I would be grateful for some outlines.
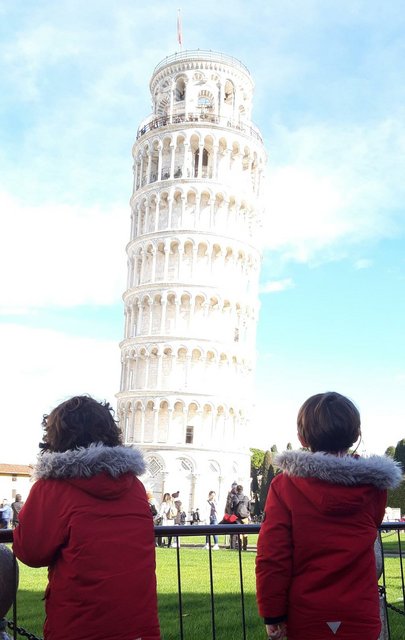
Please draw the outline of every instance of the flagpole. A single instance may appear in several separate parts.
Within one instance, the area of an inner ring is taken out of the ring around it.
[[[182,51],[183,40],[182,33],[181,11],[180,9],[179,9],[178,8],[177,21],[177,39],[178,43],[180,46],[180,51]]]

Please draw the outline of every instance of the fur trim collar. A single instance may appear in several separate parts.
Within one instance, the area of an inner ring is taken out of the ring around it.
[[[65,452],[46,452],[40,455],[33,474],[35,479],[45,479],[49,478],[58,479],[89,478],[98,474],[104,472],[115,478],[123,474],[130,472],[137,476],[143,475],[146,468],[142,453],[138,449],[134,449],[123,446],[109,447],[99,443],[95,443],[86,448],[82,447],[75,450],[69,450]]]
[[[314,478],[335,484],[350,486],[357,485],[371,484],[380,489],[394,488],[400,484],[402,477],[400,464],[385,456],[371,456],[367,458],[362,458],[349,455],[339,456],[322,452],[287,451],[275,457],[275,463],[290,476],[306,478]]]

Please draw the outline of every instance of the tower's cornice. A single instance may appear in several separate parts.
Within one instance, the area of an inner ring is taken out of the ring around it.
[[[194,69],[195,68],[209,68],[216,69],[221,66],[231,67],[240,71],[249,76],[252,83],[249,69],[240,60],[230,55],[210,50],[189,50],[178,52],[164,58],[161,62],[156,65],[152,75],[151,85],[152,85],[154,77],[166,67],[178,64],[183,65],[184,68]]]

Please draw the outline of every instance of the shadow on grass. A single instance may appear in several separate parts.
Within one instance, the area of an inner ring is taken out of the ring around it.
[[[184,592],[182,598],[182,615],[184,640],[207,640],[213,637],[211,611],[211,601],[208,593],[196,593]],[[215,634],[216,640],[234,640],[243,639],[242,601],[238,593],[216,594],[214,600]],[[162,636],[162,640],[176,640],[180,639],[179,602],[177,594],[159,594],[159,614]],[[245,594],[245,617],[246,639],[256,640],[266,637],[264,625],[257,612],[256,600],[253,594]]]

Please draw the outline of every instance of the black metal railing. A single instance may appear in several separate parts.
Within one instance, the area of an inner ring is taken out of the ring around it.
[[[245,603],[245,580],[243,570],[243,537],[259,533],[261,524],[238,525],[232,524],[227,525],[163,526],[155,527],[155,535],[157,540],[164,538],[173,539],[176,552],[178,615],[178,636],[181,640],[185,640],[183,596],[182,565],[181,549],[188,545],[184,542],[189,541],[188,546],[197,546],[189,542],[191,538],[208,536],[210,542],[208,548],[210,620],[212,640],[217,640],[217,622],[215,606],[215,596],[213,562],[213,548],[212,539],[213,535],[226,536],[226,546],[232,546],[230,541],[236,542],[233,548],[237,551],[236,558],[238,565],[238,595],[240,606],[240,637],[245,640],[247,636],[246,610]],[[392,611],[392,615],[405,617],[404,542],[400,533],[405,531],[405,522],[399,523],[382,523],[379,532],[381,541],[386,543],[389,535],[390,546],[384,549],[384,543],[382,547],[383,568],[380,592],[385,599],[386,607]],[[403,599],[397,597],[395,603],[390,601],[391,593],[386,574],[385,565],[387,557],[395,557],[398,561],[398,574],[395,578],[400,585],[399,591]],[[17,626],[17,609],[16,598],[14,598],[13,613],[13,621],[8,621],[8,626],[13,632],[13,638],[17,639],[17,634],[33,640],[37,640],[35,635]],[[13,534],[12,530],[0,530],[0,543],[12,543]],[[13,579],[16,587],[17,581],[16,576],[17,564],[15,563],[15,574]],[[255,546],[250,545],[249,549],[255,553]],[[388,638],[391,636],[388,627]]]

